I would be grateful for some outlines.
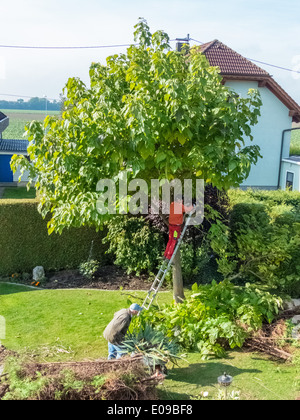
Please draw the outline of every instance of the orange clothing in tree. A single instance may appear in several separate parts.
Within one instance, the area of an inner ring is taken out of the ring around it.
[[[176,201],[178,202],[172,202],[170,205],[169,225],[182,225],[183,221],[183,214],[192,210],[194,206],[185,206],[180,202]]]
[[[165,258],[170,260],[176,246],[177,240],[179,239],[181,232],[181,226],[183,222],[183,214],[192,210],[194,206],[185,206],[179,201],[170,203],[169,227],[169,240],[164,254]]]

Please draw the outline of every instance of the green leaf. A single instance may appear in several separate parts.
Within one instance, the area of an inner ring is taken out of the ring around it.
[[[158,151],[157,155],[156,153],[156,157],[155,159],[156,163],[159,163],[166,159],[167,155],[166,153],[162,151]]]

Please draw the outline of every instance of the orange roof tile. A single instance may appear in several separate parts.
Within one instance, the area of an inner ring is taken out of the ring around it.
[[[269,73],[227,46],[218,40],[215,40],[201,45],[201,52],[205,55],[211,66],[216,66],[220,68],[220,73],[224,80],[254,80],[259,82],[260,86],[265,86],[286,105],[289,110],[294,122],[300,122],[300,107],[278,84]]]

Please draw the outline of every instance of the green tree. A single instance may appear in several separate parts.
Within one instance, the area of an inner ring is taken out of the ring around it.
[[[67,226],[94,225],[98,228],[113,215],[98,213],[96,206],[97,197],[96,184],[100,179],[107,178],[117,181],[120,173],[127,172],[128,180],[139,178],[148,181],[152,179],[190,179],[201,178],[220,189],[225,190],[232,186],[237,186],[248,176],[251,164],[255,163],[259,155],[259,147],[255,145],[245,146],[244,137],[251,137],[251,126],[257,123],[261,101],[257,90],[250,90],[247,98],[239,97],[223,84],[217,67],[211,67],[203,54],[196,47],[178,52],[171,49],[168,35],[160,30],[152,35],[145,20],[141,18],[135,27],[134,38],[137,44],[129,47],[126,53],[108,57],[105,65],[93,62],[90,68],[90,88],[77,78],[69,78],[64,91],[67,99],[61,119],[49,116],[45,120],[43,125],[34,120],[28,127],[30,164],[22,156],[13,156],[12,165],[14,171],[19,164],[22,170],[29,169],[32,179],[36,177],[36,185],[40,198],[40,210],[43,215],[51,211],[52,217],[48,225],[50,234],[53,230],[61,232]],[[184,298],[179,259],[175,263],[177,273],[174,284],[176,297]],[[116,205],[120,205],[117,187]]]

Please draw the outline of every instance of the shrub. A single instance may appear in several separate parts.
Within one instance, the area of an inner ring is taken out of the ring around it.
[[[85,277],[88,279],[92,279],[94,276],[99,267],[99,262],[91,259],[87,261],[80,264],[79,269],[80,273]]]
[[[47,225],[47,221],[42,218],[37,209],[37,200],[0,200],[0,224],[1,228],[0,243],[0,275],[10,275],[17,272],[26,272],[30,273],[35,266],[42,265],[45,270],[55,270],[71,268],[77,268],[81,262],[87,260],[93,239],[95,243],[95,253],[94,258],[100,261],[104,261],[106,248],[102,243],[102,238],[105,233],[101,232],[97,233],[95,229],[86,227],[80,228],[71,228],[64,231],[61,235],[54,233],[48,236]]]
[[[131,353],[142,354],[144,359],[151,370],[157,365],[163,365],[169,362],[176,363],[180,356],[178,356],[179,346],[173,341],[168,338],[160,331],[155,330],[151,325],[146,323],[138,329],[130,329],[122,343],[121,347],[126,353],[133,354]]]
[[[260,193],[264,199],[256,200],[259,192],[238,192],[234,191],[235,203],[232,207],[229,220],[229,226],[224,225],[220,220],[210,230],[211,245],[218,257],[219,269],[225,277],[240,279],[247,281],[259,281],[270,286],[280,292],[287,293],[297,298],[300,293],[300,216],[296,202],[290,199],[289,204],[285,191],[280,202],[280,192],[276,192],[273,202],[271,196],[265,192]],[[244,203],[238,202],[237,197],[249,200]]]
[[[157,266],[163,254],[164,246],[163,236],[147,222],[144,218],[140,217],[117,216],[107,223],[108,232],[104,241],[109,244],[108,252],[115,254],[115,263],[128,271],[127,273],[135,272],[139,274],[142,271],[152,272]]]
[[[231,207],[239,203],[244,203],[259,202],[271,207],[284,204],[296,207],[300,207],[300,192],[296,191],[281,191],[283,190],[270,191],[254,189],[241,190],[239,189],[232,189],[228,191],[229,201]]]
[[[165,305],[161,310],[153,306],[147,311],[143,311],[139,317],[132,321],[132,325],[143,325],[151,322],[152,326],[179,344],[185,349],[199,351],[204,359],[211,355],[224,356],[226,347],[234,348],[242,346],[245,340],[253,330],[259,329],[264,321],[272,322],[282,304],[282,300],[266,291],[260,290],[254,285],[248,284],[244,287],[234,286],[229,280],[218,283],[214,282],[210,285],[200,285],[194,284],[192,288],[193,294],[180,304]]]
[[[218,274],[214,272],[213,261],[211,257],[211,250],[208,241],[203,240],[202,243],[194,248],[194,244],[190,242],[183,242],[180,248],[181,255],[182,273],[184,281],[190,283],[194,281],[197,281],[206,283],[212,279],[212,275]]]

